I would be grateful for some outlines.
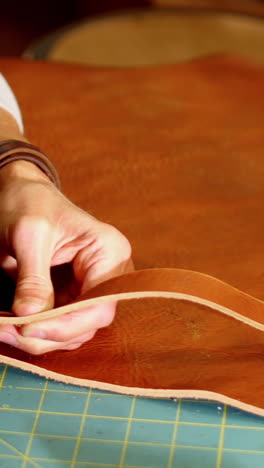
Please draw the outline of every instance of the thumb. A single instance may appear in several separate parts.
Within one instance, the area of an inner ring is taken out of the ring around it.
[[[14,300],[12,309],[15,314],[20,316],[33,314],[44,310],[51,309],[54,304],[54,294],[53,287],[50,275],[50,268],[52,251],[49,231],[37,224],[32,230],[32,227],[26,230],[20,237],[19,242],[15,243],[14,247],[14,251],[17,262],[17,281]]]

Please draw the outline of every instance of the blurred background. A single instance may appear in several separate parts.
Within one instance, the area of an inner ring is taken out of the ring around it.
[[[41,1],[31,0],[9,0],[1,2],[0,33],[0,53],[2,56],[11,55],[20,55],[31,42],[44,35],[70,23],[77,21],[86,17],[91,17],[108,12],[129,8],[142,7],[150,3],[148,0],[47,0]]]
[[[138,65],[173,62],[187,59],[199,55],[207,55],[211,53],[234,52],[243,55],[249,55],[259,61],[264,61],[264,0],[45,0],[41,3],[34,0],[8,0],[1,3],[0,32],[0,56],[19,56],[23,54],[28,57],[100,65]]]

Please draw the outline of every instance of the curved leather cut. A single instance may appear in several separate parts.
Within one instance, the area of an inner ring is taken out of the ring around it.
[[[178,298],[149,297],[120,301],[116,318],[110,327],[99,331],[95,338],[76,351],[51,353],[43,356],[30,356],[4,344],[0,345],[1,361],[62,381],[130,394],[165,397],[200,397],[224,402],[264,416],[264,338],[263,329],[264,273],[263,218],[264,194],[263,137],[264,105],[264,68],[236,59],[220,57],[175,66],[140,69],[101,69],[17,60],[0,60],[0,67],[15,90],[23,110],[29,138],[49,155],[59,170],[64,191],[77,205],[118,228],[131,240],[137,273],[111,280],[95,288],[85,299],[104,297],[110,294],[138,294],[162,292]],[[4,316],[1,321],[10,321],[11,317]]]
[[[128,302],[124,305],[120,304],[115,322],[107,329],[101,330],[91,342],[85,344],[77,354],[81,353],[83,364],[76,365],[76,353],[52,353],[43,357],[28,357],[14,349],[8,351],[8,355],[0,355],[0,361],[17,366],[60,381],[103,389],[144,396],[173,397],[194,397],[207,398],[231,404],[243,409],[264,415],[263,403],[259,408],[254,405],[255,401],[263,402],[264,391],[260,390],[258,396],[251,394],[244,395],[244,388],[240,379],[250,379],[250,369],[257,367],[260,373],[264,347],[264,303],[216,279],[195,272],[170,269],[152,269],[139,271],[112,279],[91,290],[86,300],[29,317],[17,318],[0,317],[0,323],[24,324],[40,319],[50,318],[92,305],[116,300]],[[236,359],[236,370],[241,367],[247,375],[230,375]],[[193,302],[193,307],[186,307],[183,301]],[[217,394],[223,385],[227,393]],[[180,301],[180,306],[176,303],[173,299]],[[257,383],[252,381],[253,387]]]

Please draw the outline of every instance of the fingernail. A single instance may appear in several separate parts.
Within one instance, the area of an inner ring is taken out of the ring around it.
[[[20,313],[27,315],[29,315],[37,313],[41,311],[43,311],[42,310],[44,306],[44,302],[43,304],[37,303],[33,303],[32,301],[28,300],[24,301],[26,300],[20,301],[22,300],[18,300],[14,302],[13,307],[14,311],[19,314]]]
[[[0,332],[0,342],[14,346],[16,346],[18,344],[17,340],[14,335],[11,334],[6,332]]]
[[[22,330],[21,333],[24,337],[38,338],[42,339],[46,339],[47,337],[46,332],[42,330],[38,329],[28,329],[30,330],[24,329],[26,330]]]

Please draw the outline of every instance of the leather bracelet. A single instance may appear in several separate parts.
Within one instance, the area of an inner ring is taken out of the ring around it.
[[[8,164],[19,160],[23,160],[34,163],[38,168],[44,172],[55,185],[59,189],[61,188],[60,181],[56,168],[46,155],[37,147],[26,142],[18,140],[4,140],[0,142],[0,169]]]

